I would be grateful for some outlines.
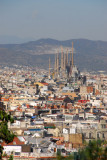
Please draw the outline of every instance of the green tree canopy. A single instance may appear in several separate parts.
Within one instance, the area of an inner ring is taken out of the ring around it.
[[[77,152],[74,152],[76,153],[69,155],[71,156],[63,157],[60,152],[57,154],[57,160],[107,160],[107,142],[105,141],[106,142],[99,140],[95,141],[94,139],[94,141],[90,141],[87,145],[87,146],[81,149]]]
[[[12,142],[14,138],[15,135],[8,129],[8,122],[13,123],[14,121],[12,117],[11,118],[10,114],[6,113],[4,110],[0,110],[0,139],[1,141],[5,141],[7,143]],[[2,160],[2,156],[3,148],[0,144],[0,156]]]

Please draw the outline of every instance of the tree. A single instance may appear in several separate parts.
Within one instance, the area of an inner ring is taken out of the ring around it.
[[[61,152],[57,152],[57,160],[107,160],[107,141],[103,141],[99,140],[95,141],[94,139],[94,141],[90,141],[85,147],[81,149],[77,152],[73,152],[75,153],[70,155],[71,156],[63,157],[61,154]]]
[[[9,160],[13,160],[13,155],[10,155]]]
[[[107,146],[104,150],[102,158],[102,160],[106,160],[107,158]]]
[[[61,155],[61,151],[59,150],[57,150],[57,160],[64,160],[64,157]]]
[[[57,151],[57,160],[74,160],[74,158],[73,154],[72,154],[68,156],[63,156],[61,155],[61,151]]]
[[[103,147],[103,141],[99,140],[95,141],[94,139],[94,141],[90,141],[88,145],[83,149],[79,150],[78,153],[79,160],[106,160],[107,156],[107,152],[106,154],[107,148],[105,147]]]
[[[13,123],[14,121],[12,117],[11,118],[10,114],[6,113],[4,110],[0,110],[0,139],[1,141],[5,141],[7,143],[12,142],[15,135],[8,129],[8,122]],[[3,148],[0,144],[0,159],[2,159]]]

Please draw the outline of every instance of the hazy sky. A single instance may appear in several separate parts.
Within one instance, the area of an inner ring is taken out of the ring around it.
[[[54,38],[59,40],[63,40],[77,38],[85,38],[93,40],[106,40],[107,42],[107,0],[0,0],[0,35],[17,36],[23,38],[25,38],[30,37],[35,39],[44,38]]]

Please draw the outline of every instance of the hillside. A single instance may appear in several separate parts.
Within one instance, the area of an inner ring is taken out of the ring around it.
[[[85,69],[90,70],[106,70],[107,68],[107,42],[101,41],[93,41],[85,39],[75,39],[63,41],[60,41],[52,39],[40,39],[40,40],[28,42],[29,43],[17,44],[1,44],[0,47],[0,64],[9,65],[15,64],[33,66],[38,66],[42,68],[43,67],[47,68],[48,66],[48,59],[50,56],[51,60],[51,64],[53,67],[54,61],[54,55],[58,49],[60,53],[61,51],[60,47],[63,46],[63,47],[66,52],[66,48],[69,48],[70,51],[72,46],[72,40],[74,43],[74,57],[75,63],[81,70]]]

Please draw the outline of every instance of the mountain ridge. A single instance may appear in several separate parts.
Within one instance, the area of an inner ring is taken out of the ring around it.
[[[61,52],[61,47],[62,45],[64,49],[64,53],[68,47],[69,51],[70,51],[72,47],[72,40],[74,44],[74,55],[75,63],[81,70],[85,69],[90,70],[106,70],[107,66],[107,41],[103,41],[97,40],[97,41],[80,38],[81,39],[72,39],[60,41],[61,40],[57,40],[50,38],[46,38],[48,39],[43,38],[35,41],[30,41],[25,43],[17,44],[0,44],[0,64],[8,65],[13,64],[23,65],[34,66],[39,66],[47,68],[48,66],[48,59],[50,55],[51,60],[51,64],[53,67],[54,63],[54,54],[57,52]]]

